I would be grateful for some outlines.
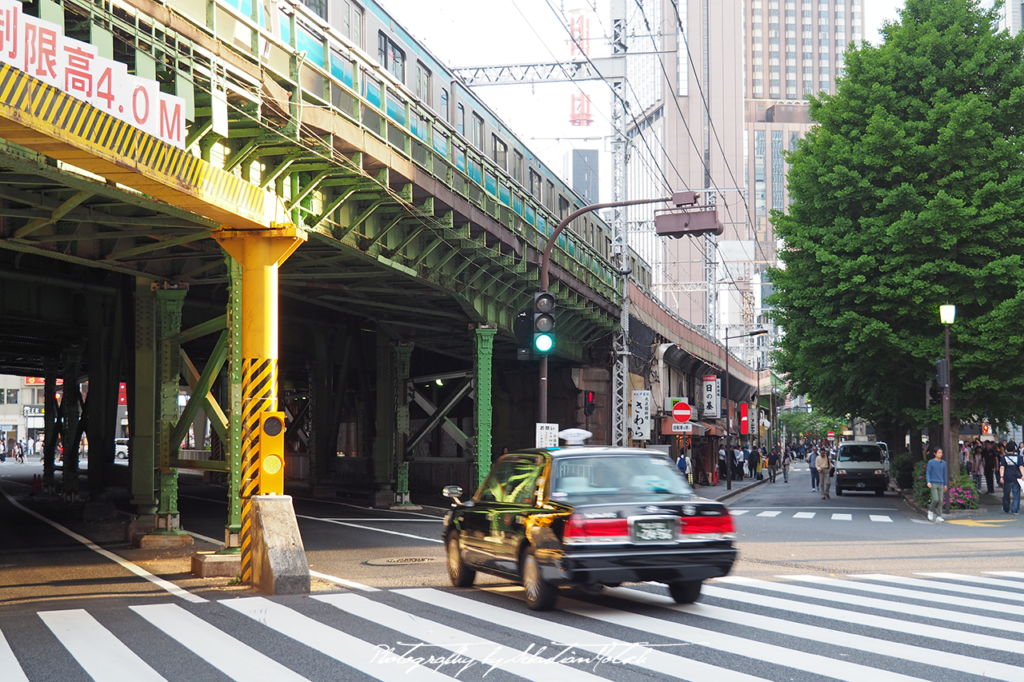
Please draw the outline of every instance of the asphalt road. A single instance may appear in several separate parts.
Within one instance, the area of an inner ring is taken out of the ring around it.
[[[266,598],[222,581],[196,581],[113,539],[101,546],[183,589],[174,594],[0,498],[0,680],[246,680],[575,680],[816,681],[828,679],[957,682],[1024,679],[1024,576],[1017,519],[995,525],[929,524],[894,496],[848,495],[823,502],[810,489],[808,473],[797,471],[789,484],[763,484],[728,501],[736,516],[741,556],[732,577],[708,583],[698,605],[677,607],[658,584],[631,585],[594,595],[563,590],[556,611],[540,614],[526,610],[519,586],[487,579],[468,589],[450,588],[446,579],[435,510],[412,513],[374,510],[342,502],[294,499],[312,569],[350,581],[351,590],[320,582],[312,596]],[[180,504],[184,527],[201,537],[222,538],[226,505],[223,487],[184,484]],[[0,488],[17,498],[32,467],[0,466]]]

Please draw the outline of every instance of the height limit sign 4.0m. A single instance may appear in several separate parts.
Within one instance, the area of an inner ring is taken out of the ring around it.
[[[686,423],[690,420],[692,413],[691,407],[685,402],[679,402],[674,405],[672,410],[675,421],[682,423]]]

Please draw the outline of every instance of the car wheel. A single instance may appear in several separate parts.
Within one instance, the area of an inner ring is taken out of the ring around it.
[[[843,493],[843,489],[841,488],[837,485],[835,488],[835,493],[836,491],[837,496],[841,496]]]
[[[883,489],[876,489],[874,493],[878,496],[884,496],[884,495],[886,491]]]
[[[540,611],[550,610],[554,605],[557,597],[558,588],[542,579],[540,567],[535,555],[535,549],[530,545],[523,553],[520,571],[525,592],[527,605],[531,610]]]
[[[459,533],[454,531],[449,534],[446,546],[447,552],[447,563],[449,578],[454,587],[467,587],[472,585],[475,579],[476,574],[475,570],[466,566],[461,557],[459,547]]]
[[[669,584],[668,588],[670,595],[676,603],[683,604],[690,604],[694,602],[699,598],[701,591],[702,581],[678,581]]]

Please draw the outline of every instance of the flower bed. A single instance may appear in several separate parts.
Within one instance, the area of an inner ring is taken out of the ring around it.
[[[948,503],[950,510],[970,510],[978,508],[979,494],[972,478],[968,474],[962,473],[952,480],[949,488],[946,492],[944,503]],[[913,477],[914,483],[913,496],[915,501],[923,507],[927,508],[931,501],[931,491],[928,487],[925,476],[926,462],[919,462],[915,464]]]

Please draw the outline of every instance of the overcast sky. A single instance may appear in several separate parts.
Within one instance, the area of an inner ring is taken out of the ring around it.
[[[425,44],[433,53],[450,66],[491,65],[561,61],[570,59],[568,33],[552,7],[565,11],[597,5],[599,21],[591,23],[592,58],[608,53],[607,43],[601,37],[610,34],[605,0],[501,0],[442,0],[438,3],[419,0],[380,0],[400,24]],[[610,130],[610,96],[606,84],[594,82],[581,84],[549,84],[477,87],[476,93],[557,172],[562,173],[565,153],[573,148],[609,150],[606,136]],[[864,7],[864,36],[871,42],[878,43],[877,31],[884,21],[898,19],[897,9],[903,7],[903,0],[861,0]],[[595,123],[587,128],[569,125],[571,95],[582,91],[590,95]],[[609,154],[602,154],[602,200],[609,200]]]

